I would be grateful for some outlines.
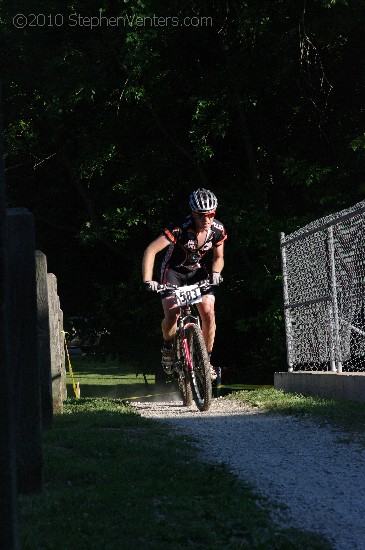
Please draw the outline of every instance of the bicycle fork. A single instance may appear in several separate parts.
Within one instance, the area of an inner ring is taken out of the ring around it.
[[[186,328],[191,325],[196,325],[200,326],[199,318],[192,315],[189,307],[184,308],[184,317],[181,315],[179,319],[178,333],[177,337],[179,341],[180,350],[180,354],[182,354],[182,357],[180,357],[180,363],[185,364],[187,370],[190,375],[194,378],[194,372],[192,364],[189,346],[186,335]]]
[[[180,332],[180,342],[182,342],[182,345],[184,357],[184,361],[188,371],[192,378],[196,377],[195,376],[195,375],[191,359],[191,356],[188,341],[186,335],[186,329],[187,327],[192,325],[196,325],[198,323],[189,322],[182,326]]]
[[[192,368],[190,353],[190,352],[186,336],[184,339],[183,337],[183,351],[184,355],[185,363],[188,369],[189,373],[192,373],[193,369]]]

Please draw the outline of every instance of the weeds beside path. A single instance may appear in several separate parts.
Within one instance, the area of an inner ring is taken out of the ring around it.
[[[335,427],[348,432],[350,436],[355,436],[360,441],[365,442],[365,404],[356,402],[325,399],[318,397],[306,397],[298,394],[288,393],[273,389],[263,389],[246,392],[236,392],[227,397],[227,399],[233,399],[249,405],[264,412],[273,413],[288,414],[305,417],[310,417],[318,421],[327,423]]]

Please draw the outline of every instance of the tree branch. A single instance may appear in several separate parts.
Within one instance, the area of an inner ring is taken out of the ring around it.
[[[166,138],[173,144],[175,148],[187,158],[195,166],[198,171],[200,176],[205,183],[207,183],[208,179],[204,171],[196,159],[193,154],[184,147],[178,143],[174,139],[162,123],[159,117],[150,102],[146,102],[151,114],[155,121],[157,125]]]
[[[100,217],[96,211],[94,204],[88,192],[80,182],[77,177],[74,176],[72,164],[67,154],[63,153],[63,159],[70,177],[70,181],[77,191],[81,198],[84,204],[93,224],[97,229],[101,229],[101,233],[99,239],[105,246],[114,253],[122,257],[130,262],[137,262],[137,254],[133,251],[127,250],[121,246],[113,242],[113,240],[103,233],[103,226]]]

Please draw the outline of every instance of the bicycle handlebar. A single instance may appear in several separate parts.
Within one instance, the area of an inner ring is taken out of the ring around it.
[[[207,289],[210,287],[218,286],[219,285],[215,285],[209,280],[211,279],[207,279],[199,281],[197,283],[193,283],[190,285],[185,285],[178,287],[177,285],[173,285],[169,283],[166,284],[162,284],[158,285],[157,292],[162,292],[168,290],[174,290],[179,288],[183,288],[183,286],[193,286],[195,285],[199,288]]]

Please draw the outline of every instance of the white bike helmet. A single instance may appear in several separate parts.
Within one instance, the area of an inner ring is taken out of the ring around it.
[[[189,204],[192,211],[206,213],[204,212],[208,212],[215,211],[217,207],[218,203],[217,199],[213,192],[209,190],[202,188],[197,189],[197,190],[192,192],[189,199]]]

